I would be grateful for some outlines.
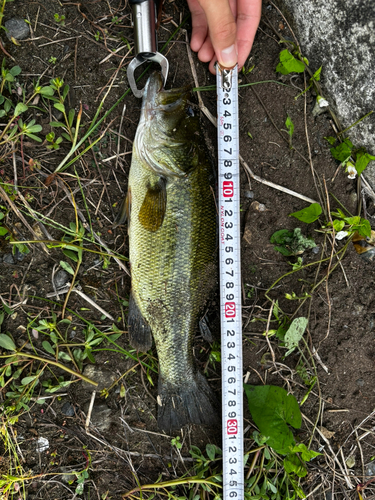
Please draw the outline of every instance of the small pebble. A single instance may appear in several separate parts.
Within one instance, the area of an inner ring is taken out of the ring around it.
[[[320,252],[320,247],[318,246],[312,248],[312,253],[317,254]]]
[[[61,410],[61,411],[65,416],[69,417],[73,417],[75,414],[75,408],[70,402],[66,402],[62,405]]]
[[[13,18],[5,22],[6,34],[9,39],[14,38],[17,40],[22,40],[28,38],[30,34],[30,30],[29,26],[23,19],[19,18]]]
[[[249,190],[246,190],[244,194],[244,197],[248,199],[253,199],[254,197],[254,192]]]
[[[8,253],[3,255],[3,262],[9,264],[15,264],[14,259],[12,254],[11,254]]]
[[[16,248],[15,256],[14,256],[16,261],[21,262],[23,261],[26,255],[25,253],[20,252],[18,248]]]
[[[48,439],[40,436],[36,442],[36,452],[41,453],[45,451],[49,448],[49,441]]]
[[[361,378],[360,378],[356,380],[357,385],[361,387],[365,385],[365,381]]]
[[[375,478],[375,461],[373,461],[366,465],[365,469],[365,473],[366,479]]]
[[[55,274],[54,278],[54,282],[57,289],[59,289],[63,287],[69,280],[69,275],[65,270],[61,269]]]

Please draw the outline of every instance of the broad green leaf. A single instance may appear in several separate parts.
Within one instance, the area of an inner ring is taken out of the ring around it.
[[[27,126],[27,133],[37,133],[41,131],[42,130],[42,126],[38,124],[34,124],[36,125]]]
[[[362,151],[361,151],[357,153],[355,167],[359,176],[364,171],[367,166],[369,162],[375,160],[375,156],[369,154],[369,153]]]
[[[40,94],[47,97],[52,96],[53,96],[54,92],[54,89],[50,86],[44,86],[46,87],[42,87],[39,92],[40,92]]]
[[[293,447],[292,452],[293,453],[301,453],[301,459],[305,461],[309,461],[317,456],[322,455],[322,454],[309,449],[302,443],[300,443]]]
[[[60,122],[52,121],[51,123],[50,121],[50,126],[53,127],[64,127],[65,129],[66,125],[64,123]]]
[[[312,203],[310,206],[303,209],[299,211],[289,214],[289,216],[292,216],[303,222],[308,223],[308,224],[313,222],[318,219],[321,213],[322,213],[322,209],[319,203]]]
[[[69,87],[70,89],[69,85],[65,85],[63,91],[63,100],[65,101],[67,95],[69,91]]]
[[[19,66],[15,66],[13,67],[8,71],[14,76],[14,77],[19,75],[21,72],[22,71],[20,67]]]
[[[308,319],[304,317],[298,317],[293,320],[289,328],[285,334],[284,339],[285,346],[288,350],[285,356],[288,356],[297,347],[299,342],[303,336],[308,323]]]
[[[4,227],[0,226],[0,236],[3,236],[8,233],[8,230]]]
[[[73,251],[68,249],[64,249],[62,250],[65,256],[66,256],[75,262],[78,262],[78,257],[76,251]]]
[[[28,110],[28,106],[22,103],[18,103],[16,107],[14,112],[14,116],[18,116]]]
[[[35,135],[30,133],[26,133],[26,136],[38,142],[43,142],[41,138]]]
[[[54,106],[56,109],[63,113],[65,113],[65,107],[62,103],[58,102],[59,103],[55,103]]]
[[[60,266],[66,271],[70,274],[74,276],[74,271],[70,265],[70,264],[64,261],[60,261]]]
[[[122,334],[120,333],[118,334],[109,335],[107,336],[108,340],[109,340],[113,342],[115,342]]]
[[[366,237],[371,237],[371,226],[368,220],[364,219],[361,219],[361,224],[357,229],[358,232],[361,236]]]
[[[72,361],[71,357],[66,353],[62,351],[60,351],[58,355],[58,358],[64,361],[70,362],[71,361]]]
[[[5,76],[5,80],[9,82],[13,82],[14,81],[14,77],[9,71]]]
[[[46,340],[42,342],[42,344],[43,348],[50,354],[54,356],[55,355],[55,351],[53,347],[51,345],[49,341]]]
[[[4,109],[7,114],[11,108],[12,104],[10,100],[8,99],[6,99],[4,103]]]
[[[333,157],[341,162],[345,161],[351,156],[352,152],[354,146],[353,145],[349,139],[345,139],[345,141],[340,144],[336,147],[330,149],[331,153]]]
[[[305,64],[294,57],[289,51],[290,50],[285,49],[279,55],[280,59],[280,63],[276,66],[276,71],[282,74],[287,74],[295,72],[296,73],[302,73],[305,69]]]
[[[342,230],[345,225],[345,222],[342,220],[334,219],[333,222],[333,227],[336,232],[338,232]]]
[[[16,349],[16,347],[13,341],[8,335],[4,334],[0,334],[0,347],[1,347],[8,350],[15,351]]]
[[[295,443],[292,433],[287,424],[291,425],[295,428],[300,428],[302,421],[301,413],[296,399],[292,394],[288,395],[286,390],[280,387],[267,385],[263,386],[245,385],[244,389],[247,397],[252,418],[262,434],[269,437],[267,444],[274,449],[277,453],[288,454]]]
[[[35,376],[30,376],[24,377],[21,381],[21,385],[25,386],[32,382],[38,378],[38,375],[33,375]]]
[[[206,447],[206,451],[207,455],[210,460],[214,460],[215,459],[217,447],[213,444],[207,444]]]
[[[360,225],[361,221],[361,217],[359,216],[355,216],[351,217],[344,217],[344,220],[350,225]]]
[[[0,118],[1,118],[6,115],[6,114],[5,110],[1,109],[3,110],[0,110]]]
[[[70,127],[72,127],[75,114],[75,110],[74,109],[70,109],[68,116],[68,122]]]
[[[283,461],[284,468],[287,473],[290,474],[294,473],[295,474],[299,477],[305,477],[307,474],[307,470],[303,463],[300,460],[297,455],[293,454],[288,454],[286,458]]]

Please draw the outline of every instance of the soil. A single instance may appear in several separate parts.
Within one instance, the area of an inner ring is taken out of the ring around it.
[[[288,215],[307,206],[307,202],[248,178],[244,169],[241,173],[243,314],[244,373],[249,384],[281,384],[301,401],[308,389],[300,375],[301,356],[299,350],[284,358],[285,351],[274,336],[268,342],[264,335],[272,303],[265,295],[266,290],[287,316],[309,316],[309,323],[305,339],[313,355],[319,381],[301,408],[304,415],[314,423],[321,403],[318,426],[330,430],[329,445],[315,432],[314,450],[337,453],[342,465],[351,454],[355,460],[348,473],[354,485],[363,481],[363,466],[374,456],[375,350],[375,302],[373,262],[366,262],[350,243],[340,265],[336,257],[288,275],[298,257],[283,257],[269,241],[275,230],[301,228],[303,235],[313,237],[317,246],[301,254],[304,265],[331,256],[331,244],[318,222],[307,225]],[[44,387],[36,386],[29,410],[22,412],[13,427],[19,441],[22,468],[35,478],[26,482],[27,499],[74,499],[75,482],[68,472],[84,470],[91,456],[89,475],[80,498],[119,498],[136,485],[176,478],[192,465],[189,453],[191,444],[204,450],[207,443],[221,444],[221,431],[191,426],[181,432],[183,466],[169,437],[159,433],[156,423],[157,373],[140,366],[128,342],[127,317],[130,278],[113,259],[106,263],[95,253],[85,252],[76,280],[84,293],[116,320],[110,320],[75,292],[70,294],[64,317],[71,320],[69,341],[83,343],[86,320],[103,332],[114,334],[113,323],[122,335],[115,341],[134,357],[103,349],[108,343],[97,345],[94,364],[86,357],[81,368],[104,381],[96,392],[90,430],[85,428],[93,387],[80,381],[47,394]],[[313,199],[329,201],[331,210],[340,208],[338,202],[353,214],[358,210],[357,181],[349,179],[331,155],[324,137],[335,135],[329,113],[312,117],[315,97],[310,91],[296,99],[305,86],[303,75],[280,77],[275,71],[280,51],[279,37],[292,37],[279,11],[265,1],[262,20],[246,69],[253,70],[240,76],[240,83],[259,83],[239,89],[240,153],[256,175]],[[70,86],[68,109],[83,107],[82,128],[86,130],[102,99],[106,96],[101,116],[127,91],[126,67],[132,56],[127,46],[133,42],[129,6],[120,0],[73,3],[59,0],[17,1],[6,5],[5,20],[16,17],[30,20],[33,36],[16,46],[3,37],[4,48],[13,58],[6,57],[7,68],[17,64],[23,72],[16,78],[28,96],[37,78],[44,85],[57,76]],[[14,165],[11,153],[4,154],[0,169],[2,183],[15,183],[14,168],[17,172],[19,190],[32,209],[67,228],[77,217],[68,192],[73,192],[77,208],[110,250],[128,256],[127,227],[111,227],[126,190],[132,144],[140,114],[140,101],[129,92],[89,139],[100,141],[77,162],[57,177],[49,177],[70,149],[65,139],[57,151],[45,148],[50,143],[25,140],[17,145]],[[13,313],[6,316],[0,331],[11,334],[19,347],[31,342],[39,356],[49,357],[42,343],[47,337],[30,326],[32,321],[61,319],[65,295],[50,297],[54,290],[52,278],[64,260],[76,265],[58,249],[29,244],[30,252],[11,265],[7,261],[12,250],[8,240],[0,236],[0,297]],[[219,330],[217,298],[212,303],[210,315],[214,344],[205,342],[198,334],[193,348],[200,368],[205,369],[212,387],[220,395],[220,362],[213,362],[210,353],[218,350]],[[355,498],[357,493],[346,484],[341,471],[334,473],[323,460],[312,465],[304,484],[305,492],[331,490],[335,481],[338,498]],[[193,83],[184,30],[179,31],[168,46],[170,73],[167,88]],[[165,1],[158,41],[165,42],[189,12],[184,1]],[[9,211],[4,222],[18,240],[35,239],[5,198],[0,204]],[[29,116],[43,126],[41,137],[51,132],[50,121],[63,119],[46,102],[39,102]],[[27,370],[44,369],[42,380],[70,379],[66,372],[33,363]],[[200,87],[215,84],[215,78],[193,54]],[[215,158],[216,128],[202,115],[202,123],[208,146]],[[35,224],[20,195],[8,194],[41,239],[45,238]],[[216,115],[216,92],[203,92],[202,97],[207,108]],[[246,409],[246,446],[250,446],[254,425]],[[61,241],[64,231],[43,221],[54,240]],[[305,420],[298,438],[307,440],[311,434],[312,425]],[[291,149],[285,123],[287,116],[295,123]],[[36,451],[39,437],[47,438],[50,447],[41,453]],[[141,359],[155,369],[157,364],[155,351]],[[287,300],[285,294],[300,296],[312,295],[310,300]],[[94,242],[84,241],[85,249],[102,251]],[[34,404],[36,397],[48,395],[45,405]],[[336,242],[334,252],[344,248],[345,240]],[[65,17],[64,25],[55,21],[55,14]],[[311,294],[313,284],[323,281]],[[190,33],[189,20],[184,27]]]

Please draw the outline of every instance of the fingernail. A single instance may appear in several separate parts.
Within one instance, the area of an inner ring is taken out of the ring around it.
[[[237,52],[235,44],[233,44],[233,45],[221,51],[221,56],[219,60],[220,65],[224,67],[229,68],[234,67],[237,62]]]

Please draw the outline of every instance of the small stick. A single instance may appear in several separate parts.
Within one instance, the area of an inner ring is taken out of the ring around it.
[[[15,151],[13,151],[13,156],[12,154],[13,161],[14,179],[14,188],[16,193],[18,194],[18,178],[17,173],[16,160]]]
[[[96,393],[95,389],[92,393],[90,403],[88,410],[86,419],[85,423],[85,427],[86,433],[88,433],[88,429],[90,424],[91,416],[95,399]]]
[[[294,191],[284,187],[262,178],[255,174],[253,172],[249,166],[245,161],[241,155],[239,155],[240,161],[245,170],[249,173],[250,177],[259,182],[263,184],[290,195],[303,200],[310,203],[319,203],[315,200]]]
[[[85,300],[91,305],[108,318],[113,321],[115,321],[115,319],[107,312],[103,309],[97,304],[89,297],[77,287],[74,287],[71,291],[76,293]],[[47,298],[55,297],[59,298],[59,294],[67,294],[72,284],[68,282],[62,289],[59,289],[46,295]]]

